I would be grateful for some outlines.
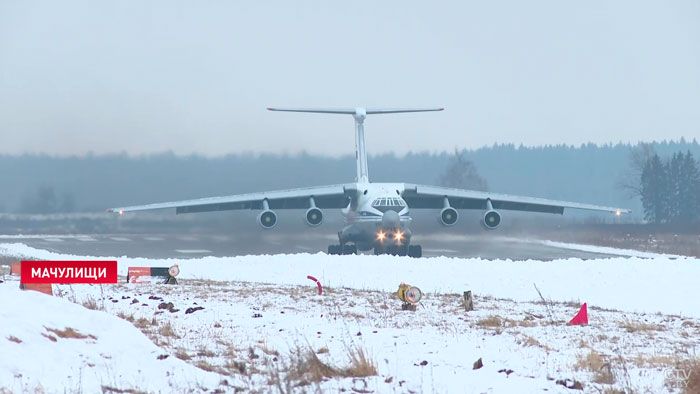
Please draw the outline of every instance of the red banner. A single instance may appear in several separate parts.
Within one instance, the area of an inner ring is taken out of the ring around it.
[[[55,283],[59,284],[68,283],[117,283],[117,261],[21,261],[21,282],[29,284],[32,283]]]

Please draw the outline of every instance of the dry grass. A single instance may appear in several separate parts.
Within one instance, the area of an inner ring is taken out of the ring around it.
[[[151,322],[148,319],[144,318],[139,318],[132,324],[138,328],[142,330],[150,326],[151,326]]]
[[[62,330],[57,329],[53,328],[49,328],[45,327],[46,331],[50,332],[56,335],[57,337],[67,339],[84,339],[89,338],[95,340],[98,338],[93,335],[89,334],[85,335],[72,328],[68,327]]]
[[[40,334],[45,337],[51,341],[53,342],[57,342],[56,336],[55,338],[54,336],[44,333]]]
[[[121,311],[117,313],[117,317],[118,317],[129,322],[134,323],[135,321],[134,315],[132,314],[126,314],[125,312]]]
[[[700,394],[700,358],[695,360],[683,363],[680,368],[685,369],[685,374],[688,378],[683,383],[684,387],[683,392],[685,394]]]
[[[22,340],[14,336],[10,336],[6,338],[8,339],[8,340],[15,343],[22,343]]]
[[[92,310],[100,310],[104,309],[100,307],[97,302],[93,297],[89,297],[81,303],[86,308]]]
[[[377,370],[376,363],[370,358],[365,350],[358,346],[348,349],[348,356],[350,361],[350,365],[344,368],[335,367],[324,362],[319,358],[317,353],[309,346],[303,348],[299,347],[291,354],[285,364],[286,374],[284,379],[288,386],[293,382],[299,382],[291,385],[304,385],[310,382],[320,382],[328,378],[343,377],[350,377],[357,378],[377,375]],[[273,376],[272,380],[279,387],[280,385],[279,376]]]
[[[186,361],[191,359],[191,357],[184,349],[180,348],[179,347],[175,353],[175,356],[179,359]]]
[[[297,348],[297,350],[291,355],[286,376],[286,380],[319,382],[326,378],[343,376],[339,370],[321,361],[315,352],[310,349]]]
[[[160,327],[158,331],[160,335],[167,337],[177,337],[177,335],[174,330],[171,323],[168,321],[167,323],[161,326]]]
[[[485,328],[499,328],[501,327],[503,323],[500,317],[496,316],[492,316],[479,320],[476,324],[477,326]]]
[[[121,389],[105,385],[102,385],[101,388],[103,393],[108,393],[129,394],[147,394],[147,392],[142,391],[135,389]]]
[[[537,326],[539,325],[535,321],[526,319],[520,320],[504,319],[504,323],[506,327],[532,327]]]
[[[197,356],[202,357],[212,357],[216,356],[216,354],[210,350],[204,348],[200,348],[197,352]]]
[[[377,372],[376,363],[367,354],[364,349],[359,346],[349,349],[349,354],[351,362],[350,366],[343,371],[345,377],[361,377],[376,376]]]
[[[577,356],[577,361],[574,365],[575,370],[586,370],[593,373],[593,380],[595,383],[608,384],[613,384],[615,380],[610,362],[606,358],[605,356],[592,350],[585,357],[581,355]]]
[[[541,348],[545,350],[550,351],[553,349],[547,345],[543,344],[535,338],[531,336],[525,334],[521,334],[523,337],[522,344],[526,346],[537,347]]]
[[[640,332],[655,331],[663,331],[663,327],[658,325],[639,322],[635,322],[627,320],[619,326],[625,330],[630,333]]]
[[[642,368],[649,367],[668,367],[677,365],[679,361],[678,356],[674,355],[643,355],[639,354],[632,358],[628,360],[638,367]]]
[[[209,372],[213,372],[217,369],[215,367],[206,361],[202,360],[199,360],[195,365],[196,367]]]

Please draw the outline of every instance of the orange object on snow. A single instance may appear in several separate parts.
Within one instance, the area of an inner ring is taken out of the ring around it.
[[[21,263],[17,262],[13,263],[11,263],[11,275],[21,275]]]
[[[570,322],[567,323],[567,325],[587,325],[588,323],[587,308],[587,303],[584,303],[577,314],[572,318]]]
[[[52,284],[50,283],[31,283],[23,284],[25,283],[20,283],[20,289],[25,290],[32,290],[40,292],[49,295],[53,296],[52,288]]]

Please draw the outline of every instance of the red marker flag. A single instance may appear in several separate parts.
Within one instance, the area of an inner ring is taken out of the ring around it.
[[[577,314],[572,318],[568,325],[587,325],[588,323],[587,310],[587,303],[584,303]]]

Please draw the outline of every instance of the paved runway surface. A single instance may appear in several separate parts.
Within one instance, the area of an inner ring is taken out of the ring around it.
[[[294,233],[286,233],[267,231],[254,231],[249,233],[224,235],[218,234],[185,235],[181,234],[147,234],[89,235],[67,236],[62,235],[16,236],[0,236],[0,243],[23,243],[33,247],[65,254],[100,256],[163,258],[189,258],[207,256],[230,256],[255,254],[302,253],[314,253],[327,250],[327,246],[338,238],[331,234],[311,231]],[[580,251],[544,245],[537,243],[494,235],[488,233],[480,236],[445,234],[414,236],[413,242],[422,245],[424,256],[479,257],[486,259],[507,259],[520,260],[525,259],[548,260],[575,257],[585,259],[612,257],[611,255]]]

